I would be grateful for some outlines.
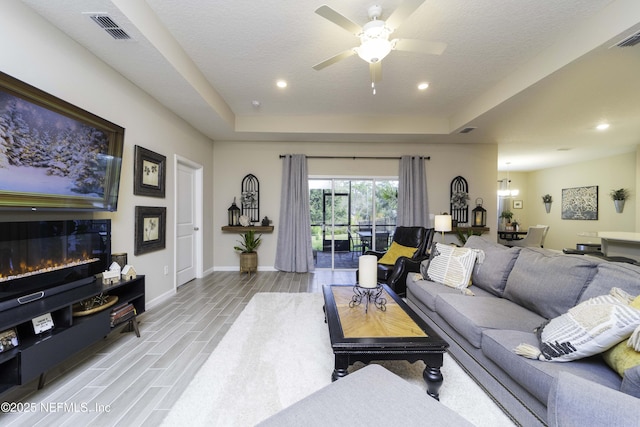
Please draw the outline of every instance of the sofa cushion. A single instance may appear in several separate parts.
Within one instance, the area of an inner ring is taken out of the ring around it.
[[[517,347],[515,351],[524,356],[549,361],[567,362],[604,352],[624,339],[627,339],[640,324],[640,310],[630,305],[632,299],[622,291],[613,288],[610,295],[604,295],[587,300],[570,309],[566,313],[551,320],[540,327],[537,333],[540,341],[539,349],[525,344]]]
[[[426,280],[430,280],[439,283],[458,289],[463,289],[469,286],[471,275],[478,251],[473,249],[461,248],[455,246],[436,243],[429,259],[423,262],[427,269],[421,267],[421,273]]]
[[[640,365],[628,369],[625,371],[621,386],[620,391],[638,398],[640,398]]]
[[[601,295],[607,294],[612,287],[616,287],[621,289],[632,295],[640,295],[640,266],[627,263],[618,263],[596,260],[596,272],[589,284],[581,296],[579,302]]]
[[[603,362],[600,356],[590,357],[568,363],[549,363],[538,360],[528,359],[517,355],[512,351],[517,345],[524,342],[533,345],[537,345],[537,338],[534,333],[529,332],[489,329],[484,331],[482,341],[482,353],[493,361],[512,378],[527,390],[541,402],[546,404],[548,393],[559,373],[565,371],[601,384],[612,389],[620,390],[621,378]]]
[[[422,275],[417,273],[414,274],[410,273],[407,277],[407,289],[410,290],[412,295],[430,310],[435,312],[436,308],[436,297],[440,294],[453,294],[460,295],[460,291],[456,289],[431,281],[423,280]],[[490,296],[491,294],[484,290],[472,286],[472,292],[477,296]]]
[[[473,346],[480,349],[482,342],[482,332],[487,329],[513,329],[527,331],[532,331],[544,318],[508,300],[492,296],[483,297],[463,295],[459,294],[439,294],[436,299],[436,312]]]
[[[417,247],[410,247],[404,246],[394,241],[393,241],[391,245],[387,251],[378,261],[379,264],[394,265],[397,259],[402,256],[410,258],[414,255],[417,250]]]
[[[509,248],[503,245],[488,241],[479,236],[470,236],[464,246],[470,248],[482,250],[484,254],[475,264],[472,275],[472,284],[488,291],[497,296],[502,296],[506,285],[508,276],[515,263],[521,248],[517,247]]]
[[[618,393],[568,373],[561,372],[549,395],[548,402],[548,413],[547,422],[550,427],[575,426],[630,426],[638,424],[638,400],[628,396],[622,396]]]
[[[560,315],[578,303],[579,298],[596,271],[596,264],[590,261],[588,257],[562,254],[539,248],[522,248],[520,253],[508,278],[506,287],[503,296],[549,319]]]

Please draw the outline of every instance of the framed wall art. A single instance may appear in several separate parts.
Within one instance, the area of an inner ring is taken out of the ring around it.
[[[138,255],[154,251],[165,249],[166,245],[166,207],[157,207],[135,206],[135,243],[134,254]]]
[[[513,200],[513,208],[516,209],[522,209],[523,207],[523,201],[521,200]]]
[[[561,218],[569,220],[598,220],[598,186],[588,186],[584,187],[579,187],[562,189],[562,203],[561,210],[562,214]]]
[[[165,197],[166,169],[166,157],[137,145],[134,148],[134,194],[138,195],[162,198]]]
[[[124,137],[124,128],[119,126],[3,73],[0,72],[0,183],[0,208],[15,208],[19,209],[116,211],[120,178]]]

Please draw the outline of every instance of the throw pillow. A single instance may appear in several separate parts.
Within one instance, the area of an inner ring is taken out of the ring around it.
[[[539,348],[525,344],[519,345],[514,351],[518,354],[529,358],[547,361],[557,361],[562,362],[574,360],[601,353],[610,348],[622,340],[628,338],[636,327],[640,325],[640,311],[630,305],[632,298],[619,288],[612,288],[610,294],[592,298],[577,305],[558,317],[546,322],[538,328],[537,333],[540,343]]]
[[[423,275],[426,279],[458,289],[462,290],[470,285],[470,279],[478,253],[476,249],[464,248],[436,243],[435,250],[432,251],[426,271],[423,271]]]
[[[413,247],[409,247],[401,245],[394,241],[391,245],[387,251],[377,263],[389,265],[394,265],[397,259],[402,256],[410,258],[415,254],[417,248]]]
[[[630,338],[629,340],[624,340],[603,353],[603,358],[607,364],[621,376],[624,377],[624,372],[628,369],[638,365],[640,365],[640,352],[633,348],[633,344]],[[640,309],[640,296],[637,296],[630,305],[635,308]],[[634,335],[639,332],[637,327]]]

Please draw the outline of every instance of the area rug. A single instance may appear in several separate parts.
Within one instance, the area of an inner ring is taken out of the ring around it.
[[[174,405],[163,422],[165,426],[252,426],[330,383],[333,366],[333,358],[327,326],[324,322],[322,294],[259,293],[254,296]],[[444,383],[440,391],[440,401],[478,426],[513,426],[512,422],[498,407],[449,356],[445,355],[443,369]],[[380,364],[426,392],[426,386],[422,377],[424,362],[384,361]],[[358,369],[365,365],[358,363],[349,370]]]

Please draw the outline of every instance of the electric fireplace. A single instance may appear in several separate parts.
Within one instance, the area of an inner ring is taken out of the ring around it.
[[[107,269],[110,263],[111,224],[109,219],[95,220],[38,221],[30,222],[8,222],[0,223],[0,308],[6,308],[19,304],[24,304],[61,291],[95,283],[95,275]]]

